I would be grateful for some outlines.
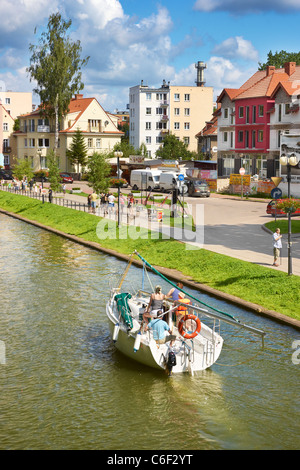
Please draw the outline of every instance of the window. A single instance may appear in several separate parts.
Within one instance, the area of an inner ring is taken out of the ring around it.
[[[244,108],[245,107],[241,106],[239,108],[239,118],[243,118],[244,116]]]
[[[146,122],[145,125],[146,130],[151,130],[151,122]]]
[[[100,138],[96,138],[96,148],[101,148],[101,139]]]
[[[176,93],[174,95],[174,101],[180,101],[180,94]]]
[[[249,131],[245,131],[245,148],[249,148]]]
[[[255,123],[256,123],[256,106],[253,106],[252,111],[252,122]]]
[[[280,148],[281,138],[281,133],[282,131],[280,130],[278,131],[277,132],[277,147]]]
[[[10,104],[11,103],[10,98],[5,98],[5,104]]]
[[[180,108],[174,108],[174,114],[176,115],[180,115]]]
[[[47,157],[43,156],[41,156],[40,159],[41,169],[47,169]]]
[[[190,108],[184,108],[184,115],[186,116],[190,116]]]
[[[7,147],[9,147],[9,139],[3,139],[3,151],[5,152]]]
[[[255,148],[256,144],[256,133],[254,129],[252,132],[252,148]]]
[[[283,105],[279,104],[278,109],[278,121],[281,122],[282,118],[282,106]]]
[[[146,100],[151,100],[151,95],[152,97],[151,93],[148,93],[147,91],[146,96]]]
[[[250,107],[248,106],[246,106],[246,123],[249,123],[250,121]]]
[[[290,105],[291,104],[287,103],[285,105],[285,114],[289,114],[290,109]]]
[[[228,140],[228,133],[225,131],[223,134],[223,142],[227,142]]]
[[[183,137],[183,140],[186,145],[189,145],[190,141],[190,138],[188,137]]]
[[[151,108],[147,107],[146,110],[146,115],[151,115]]]
[[[224,118],[227,119],[228,117],[228,108],[225,108],[224,111]]]
[[[238,134],[238,142],[241,143],[243,142],[243,131],[239,131]]]
[[[162,143],[163,140],[162,136],[157,136],[156,139],[156,143],[158,144]]]
[[[157,122],[156,125],[156,129],[159,130],[163,129],[167,129],[167,123],[165,122]]]
[[[180,128],[180,123],[178,122],[174,122],[174,128],[175,130],[179,130]]]
[[[263,105],[259,105],[259,117],[263,117],[264,113],[264,106]]]
[[[45,147],[43,148],[48,148],[50,145],[49,139],[38,139],[38,147],[42,148]],[[29,139],[29,141],[32,140],[36,140],[34,139]]]
[[[92,148],[93,146],[93,139],[92,138],[88,138],[88,148]]]
[[[258,142],[263,142],[263,130],[259,130],[258,133]]]
[[[184,97],[184,101],[190,101],[190,94],[185,94]]]
[[[30,119],[29,122],[29,130],[30,132],[34,132],[35,130],[35,123],[34,119]]]
[[[27,138],[25,138],[24,141],[24,147],[27,148]]]
[[[189,130],[190,128],[190,123],[189,122],[185,122],[184,124],[184,128],[185,130]]]
[[[8,131],[9,129],[8,123],[4,122],[3,125],[3,131]]]
[[[151,144],[151,136],[146,136],[146,144]]]
[[[163,113],[163,108],[156,108],[156,115],[162,115]]]
[[[27,145],[31,148],[34,148],[35,146],[35,140],[34,138],[30,138],[29,140],[28,138],[29,145]]]
[[[234,145],[233,140],[233,132],[230,132],[230,146],[232,149]]]

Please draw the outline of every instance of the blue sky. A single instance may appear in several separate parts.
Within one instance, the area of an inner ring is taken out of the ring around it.
[[[72,19],[72,38],[81,40],[83,54],[91,57],[88,65],[83,74],[85,96],[95,96],[106,110],[113,112],[117,109],[124,110],[128,102],[129,87],[139,84],[142,80],[151,87],[160,86],[164,79],[174,85],[193,85],[196,78],[195,64],[199,59],[206,63],[205,77],[207,86],[213,86],[215,99],[224,87],[237,88],[257,70],[258,62],[265,62],[269,51],[281,51],[298,52],[300,48],[300,0],[172,0],[143,2],[136,0],[41,0],[0,0],[1,29],[0,34],[0,87],[15,91],[32,91],[33,85],[26,74],[26,68],[29,64],[29,43],[36,44],[41,31],[46,26],[50,14],[59,11],[65,19]],[[39,103],[38,97],[34,97],[34,103]]]

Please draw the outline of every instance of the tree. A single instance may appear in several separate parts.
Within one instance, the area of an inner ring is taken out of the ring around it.
[[[28,160],[18,160],[17,163],[14,168],[13,172],[13,176],[17,178],[18,180],[22,180],[25,176],[27,179],[27,181],[29,181],[33,178],[34,174],[34,173]]]
[[[111,154],[112,158],[114,156],[114,152],[117,151],[122,151],[123,155],[124,158],[128,158],[131,155],[136,155],[137,153],[136,149],[127,141],[125,140],[121,140],[121,142],[114,145],[113,151]]]
[[[188,160],[192,157],[191,153],[187,149],[187,144],[177,139],[177,138],[174,134],[170,134],[164,137],[162,146],[156,151],[156,157],[159,158],[169,160],[176,160],[180,158],[184,160]]]
[[[267,56],[267,62],[265,63],[258,63],[259,67],[258,71],[259,70],[263,70],[267,68],[267,66],[275,66],[275,68],[282,68],[286,62],[296,62],[296,65],[300,65],[300,52],[290,52],[290,53],[283,50],[279,52],[275,51],[274,55],[271,50],[270,50]]]
[[[61,188],[61,182],[62,180],[60,176],[60,172],[59,167],[57,162],[57,158],[53,150],[52,150],[48,153],[47,157],[48,169],[48,179],[50,183],[50,187],[55,191],[59,191]]]
[[[109,186],[110,180],[109,176],[111,172],[111,166],[109,162],[109,158],[108,154],[95,152],[90,156],[88,157],[87,172],[87,177],[89,186],[93,188],[96,193],[107,192]]]
[[[83,166],[86,165],[87,161],[87,148],[82,132],[78,129],[77,129],[74,134],[70,147],[67,151],[66,153],[72,165],[78,165],[77,169],[79,174],[79,165]]]
[[[59,12],[49,17],[47,30],[42,33],[38,45],[30,45],[29,51],[31,52],[30,65],[27,69],[30,75],[30,79],[36,80],[37,84],[33,91],[40,96],[41,104],[41,114],[51,118],[55,117],[55,141],[54,150],[56,151],[58,147],[59,120],[68,113],[68,106],[74,93],[78,92],[83,89],[84,85],[81,80],[81,68],[87,64],[89,56],[82,60],[80,56],[82,48],[81,49],[80,41],[72,42],[67,34],[72,22],[63,20]]]

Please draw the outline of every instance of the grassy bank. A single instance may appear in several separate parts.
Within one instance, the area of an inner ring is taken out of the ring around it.
[[[274,310],[291,317],[300,320],[299,306],[300,296],[300,277],[296,276],[290,277],[284,273],[201,249],[202,250],[186,250],[186,245],[175,240],[151,239],[151,234],[145,228],[136,233],[135,227],[129,228],[129,236],[127,236],[127,227],[122,227],[119,232],[115,222],[111,222],[110,227],[103,228],[101,219],[90,214],[47,203],[43,204],[39,201],[18,195],[0,191],[0,207],[11,212],[19,214],[29,219],[62,231],[69,234],[75,235],[89,241],[97,242],[104,247],[126,254],[132,253],[136,248],[151,264],[177,270],[197,281],[218,290],[238,297],[247,301],[259,304],[268,309]]]

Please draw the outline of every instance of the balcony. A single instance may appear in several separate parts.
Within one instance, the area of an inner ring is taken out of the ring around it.
[[[169,119],[167,115],[162,115],[161,120],[161,122],[167,122]]]
[[[49,133],[50,131],[50,126],[48,125],[38,125],[37,128],[37,132],[42,133]]]
[[[165,100],[161,102],[160,106],[164,108],[168,107],[169,105],[168,101]]]

